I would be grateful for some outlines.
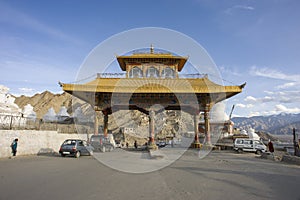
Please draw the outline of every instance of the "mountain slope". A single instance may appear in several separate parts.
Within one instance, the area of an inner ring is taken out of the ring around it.
[[[32,97],[28,97],[23,95],[19,97],[16,97],[15,102],[20,108],[22,108],[28,104],[32,105],[37,115],[37,118],[41,118],[46,114],[49,109],[49,108],[53,107],[56,113],[60,110],[61,106],[66,106],[69,112],[70,111],[72,104],[72,96],[67,93],[58,94],[54,94],[48,91],[46,91],[40,94],[36,94]]]
[[[256,116],[248,118],[243,117],[233,118],[232,119],[232,120],[235,124],[236,129],[237,128],[244,129],[246,130],[250,128],[254,128],[257,131],[266,131],[272,134],[280,135],[285,134],[291,134],[293,128],[299,129],[300,127],[300,114],[290,114],[282,113],[278,115],[264,116]]]

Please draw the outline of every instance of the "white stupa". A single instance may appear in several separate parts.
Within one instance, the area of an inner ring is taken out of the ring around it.
[[[225,103],[221,102],[220,102],[216,104],[212,107],[212,108],[210,112],[210,116],[211,122],[223,122],[229,120],[229,116],[225,113]]]
[[[57,116],[65,116],[70,117],[70,116],[67,111],[67,108],[64,106],[63,105],[60,109],[60,110],[57,114]]]
[[[19,127],[26,126],[27,122],[27,120],[35,120],[36,118],[36,113],[33,111],[33,107],[29,104],[25,106],[24,106],[23,110],[20,109],[18,105],[14,103],[15,99],[13,96],[8,93],[9,92],[9,88],[2,85],[0,85],[0,123],[5,126],[9,125],[10,126],[14,126]]]
[[[24,106],[23,110],[22,113],[23,111],[23,116],[26,118],[28,118],[32,120],[35,120],[36,118],[36,112],[33,111],[33,106],[30,104],[26,104],[28,105]]]
[[[240,133],[242,135],[248,135],[246,130],[241,130]]]
[[[12,115],[17,116],[21,115],[21,110],[18,106],[18,105],[14,103],[15,99],[15,98],[8,93],[10,89],[2,85],[0,85],[0,114],[5,115]]]
[[[84,115],[82,110],[81,107],[77,107],[74,112],[73,115],[74,118],[79,122],[87,122],[89,121],[88,117]]]
[[[57,117],[55,112],[52,106],[48,111],[43,117],[43,120],[46,122],[52,122],[57,121]]]
[[[253,128],[249,128],[248,131],[248,135],[250,139],[259,140],[260,140],[260,137],[256,134],[254,129]]]
[[[56,117],[57,115],[57,121],[63,121],[69,118],[70,118],[70,116],[67,111],[67,108],[64,106],[63,106],[59,109],[61,110],[57,113]]]

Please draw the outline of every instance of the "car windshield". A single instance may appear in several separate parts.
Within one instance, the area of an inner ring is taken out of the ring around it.
[[[72,145],[76,144],[76,140],[67,140],[62,144],[65,145]]]
[[[92,136],[91,141],[99,141],[101,139],[99,138],[103,138],[99,136],[97,137],[93,137]]]
[[[255,144],[258,145],[262,145],[264,144],[260,141],[255,141]]]
[[[243,144],[243,140],[236,140],[236,144]]]

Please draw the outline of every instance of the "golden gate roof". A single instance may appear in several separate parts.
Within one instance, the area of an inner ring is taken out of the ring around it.
[[[139,79],[131,78],[97,78],[90,82],[83,84],[61,84],[64,91],[69,93],[78,92],[108,93],[145,93],[152,94],[150,93],[180,94],[178,93],[187,94],[202,94],[225,93],[227,98],[233,96],[241,92],[244,85],[236,86],[224,86],[216,84],[211,81],[206,77],[202,78],[192,79],[155,79],[137,78]]]

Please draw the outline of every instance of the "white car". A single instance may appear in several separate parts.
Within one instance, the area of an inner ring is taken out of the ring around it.
[[[250,139],[244,138],[236,138],[234,144],[234,151],[235,149],[238,153],[247,152],[253,152],[260,155],[262,153],[267,151],[267,147],[259,140]]]

